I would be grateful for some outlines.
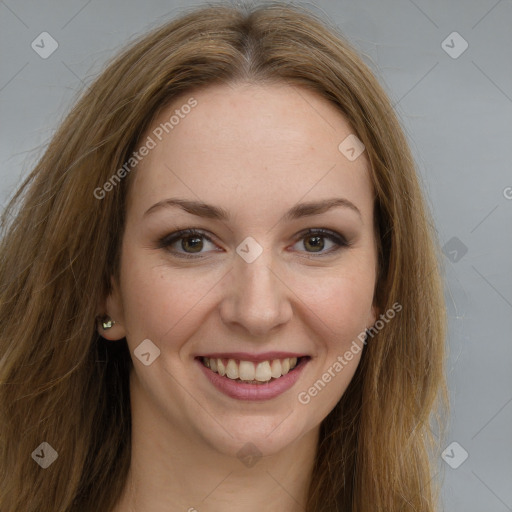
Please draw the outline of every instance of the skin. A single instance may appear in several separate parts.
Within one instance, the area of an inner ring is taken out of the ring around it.
[[[309,389],[348,349],[359,334],[374,323],[378,313],[373,304],[377,259],[373,222],[373,194],[365,153],[351,163],[337,147],[353,131],[338,109],[311,91],[286,85],[237,84],[211,86],[183,96],[163,111],[141,141],[193,95],[198,103],[139,164],[130,189],[121,258],[120,280],[100,310],[117,321],[113,328],[100,333],[112,341],[126,337],[135,367],[130,376],[132,411],[132,461],[128,481],[115,512],[146,511],[294,511],[305,504],[321,423],[343,395],[359,363],[361,351],[306,405],[297,400],[298,394]],[[221,393],[206,379],[193,356],[215,351],[243,351],[257,353],[275,350],[293,351],[312,356],[295,386],[274,399],[260,402],[236,400]],[[226,221],[197,217],[177,207],[162,207],[143,215],[152,205],[170,197],[203,201],[226,209],[231,217]],[[290,221],[282,220],[285,213],[298,203],[340,196],[352,202],[361,214],[348,207],[335,207],[327,212]],[[183,239],[164,249],[157,244],[163,236],[187,227],[205,231],[212,241],[203,238],[198,254]],[[315,235],[299,236],[307,228],[325,228],[343,235],[351,245],[332,252],[338,246],[325,236],[320,252],[315,252]],[[254,238],[263,249],[261,256],[248,264],[235,250],[248,235]],[[147,367],[132,353],[144,339],[150,339],[162,353]],[[248,443],[257,448],[263,457],[250,467],[244,465],[236,453]],[[188,252],[197,259],[179,258]]]

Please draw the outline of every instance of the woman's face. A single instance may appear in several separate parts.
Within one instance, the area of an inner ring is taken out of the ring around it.
[[[361,356],[361,333],[375,322],[376,314],[373,304],[377,258],[373,226],[373,195],[365,153],[355,159],[349,140],[338,146],[353,132],[341,113],[326,101],[305,89],[283,85],[237,85],[211,86],[180,98],[162,113],[141,140],[140,159],[131,183],[121,258],[120,278],[107,302],[107,312],[117,321],[118,337],[126,336],[134,364],[131,386],[132,398],[153,411],[137,421],[156,421],[202,445],[233,456],[249,441],[264,455],[275,453],[314,429],[336,405],[353,376]],[[193,228],[197,233],[173,237],[174,232]],[[297,367],[284,375],[288,361],[292,366],[299,357]],[[221,376],[223,365],[229,376]]]

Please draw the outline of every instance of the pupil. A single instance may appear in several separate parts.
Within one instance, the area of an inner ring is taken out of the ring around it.
[[[310,244],[314,249],[315,250],[322,250],[324,247],[323,237],[319,236],[313,236],[306,239],[306,240],[310,241],[311,240],[315,240],[317,241],[312,244]]]
[[[182,241],[182,248],[185,250],[187,250],[186,244],[187,245],[191,246],[188,248],[192,249],[192,252],[200,252],[202,248],[202,238],[197,236],[193,237],[184,238]],[[191,240],[199,243],[195,245],[190,243]]]

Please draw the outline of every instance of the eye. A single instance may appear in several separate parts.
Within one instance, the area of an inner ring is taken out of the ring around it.
[[[210,250],[218,251],[218,247],[214,243],[211,238],[202,231],[192,228],[181,230],[167,235],[158,241],[158,248],[162,248],[178,257],[185,258],[194,258],[199,256],[207,251],[209,243],[212,247]],[[333,231],[318,228],[314,228],[301,233],[299,241],[295,243],[293,247],[301,243],[308,253],[313,254],[318,254],[321,256],[333,253],[344,247],[350,246],[343,236]],[[327,249],[325,240],[328,240]]]
[[[321,256],[333,253],[344,247],[349,245],[343,236],[333,231],[317,228],[313,228],[301,233],[299,241],[294,245],[301,244],[307,249],[306,252],[320,254]],[[326,238],[328,241],[327,245],[329,250],[324,250],[326,246]]]
[[[203,249],[210,243],[213,247],[216,247],[210,238],[203,232],[192,228],[171,233],[159,240],[158,245],[159,248],[164,248],[178,257],[189,258],[194,258],[194,255],[204,253]]]

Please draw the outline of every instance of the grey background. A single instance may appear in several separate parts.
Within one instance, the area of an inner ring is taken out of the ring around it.
[[[512,207],[512,157],[512,0],[430,1],[414,0],[364,0],[359,2],[324,0],[302,4],[331,18],[362,53],[392,98],[412,146],[445,252],[446,293],[449,318],[449,359],[447,367],[452,410],[446,444],[460,443],[446,452],[452,465],[461,462],[464,448],[470,456],[455,470],[440,458],[438,477],[444,478],[442,510],[458,512],[512,511]],[[139,1],[59,0],[0,0],[0,99],[1,131],[0,154],[0,204],[4,205],[18,183],[34,165],[58,125],[84,85],[90,83],[108,59],[135,36],[181,13],[181,9],[201,2],[151,0]],[[44,60],[30,47],[33,40],[45,30],[60,44],[52,55]],[[443,47],[453,52],[462,49],[461,40],[446,38],[456,30],[470,45],[458,58],[452,58]]]

